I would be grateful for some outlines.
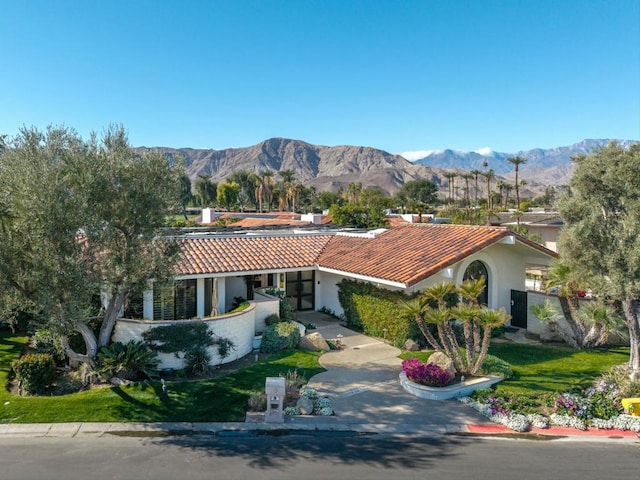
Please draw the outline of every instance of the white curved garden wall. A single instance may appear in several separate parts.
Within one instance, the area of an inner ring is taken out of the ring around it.
[[[222,359],[218,354],[216,345],[208,348],[212,360],[211,365],[219,365],[236,360],[252,352],[256,321],[256,313],[260,310],[253,304],[248,308],[240,312],[215,317],[191,320],[165,321],[160,321],[125,319],[118,319],[114,330],[113,341],[126,343],[132,340],[141,341],[143,332],[152,328],[176,323],[193,322],[205,322],[216,337],[221,337],[229,339],[234,343],[235,347],[226,358]],[[159,354],[160,364],[159,369],[179,369],[184,367],[182,358],[177,358],[172,354]]]

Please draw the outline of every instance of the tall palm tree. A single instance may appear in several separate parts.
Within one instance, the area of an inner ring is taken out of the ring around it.
[[[495,175],[495,174],[493,169],[489,169],[489,170],[481,174],[485,177],[487,184],[487,210],[491,210],[492,208],[491,195],[492,194],[491,187],[491,182]]]
[[[478,204],[478,194],[479,190],[478,185],[478,178],[482,173],[483,172],[477,169],[475,169],[471,171],[471,173],[475,179],[475,205],[477,208]]]
[[[446,172],[445,174],[444,172],[444,177],[448,179],[449,204],[450,203],[452,203],[453,197],[453,191],[455,179],[457,175],[455,172]]]
[[[511,184],[505,183],[504,187],[503,187],[505,191],[505,197],[504,204],[506,209],[508,209],[509,196],[514,187]]]
[[[462,179],[464,179],[465,183],[465,197],[468,209],[470,206],[470,198],[469,181],[473,179],[474,177],[473,173],[465,173],[461,175]]]
[[[511,157],[507,159],[508,162],[514,165],[515,177],[516,202],[516,208],[519,209],[520,202],[519,187],[518,175],[519,171],[519,166],[527,162],[527,159],[519,156]]]
[[[499,196],[499,207],[503,209],[503,194],[505,185],[506,185],[504,181],[500,180],[496,183],[496,187],[498,188]]]

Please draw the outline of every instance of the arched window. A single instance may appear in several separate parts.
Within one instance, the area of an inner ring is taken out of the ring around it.
[[[484,277],[485,281],[485,285],[483,293],[478,297],[478,303],[482,305],[488,305],[489,277],[487,269],[484,263],[480,261],[476,260],[471,263],[466,269],[463,277],[463,281],[471,279],[476,280]]]

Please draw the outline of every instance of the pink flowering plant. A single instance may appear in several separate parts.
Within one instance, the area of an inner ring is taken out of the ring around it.
[[[596,418],[607,420],[622,413],[623,409],[618,388],[615,384],[608,383],[605,381],[600,381],[594,386],[583,391],[581,395],[571,394],[561,394],[557,396],[553,409],[553,413],[564,415],[580,417],[585,420]]]
[[[414,358],[412,359],[407,359],[402,362],[402,368],[408,379],[412,382],[427,386],[442,387],[450,384],[454,380],[455,376],[434,364],[423,363]]]

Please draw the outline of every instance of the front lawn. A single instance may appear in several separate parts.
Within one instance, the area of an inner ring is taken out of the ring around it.
[[[265,377],[283,375],[296,369],[306,380],[325,370],[318,363],[319,354],[294,350],[274,355],[266,361],[212,380],[185,382],[167,382],[167,393],[163,392],[159,382],[142,382],[133,386],[104,388],[56,397],[21,397],[13,395],[6,390],[11,361],[19,357],[25,346],[27,338],[2,332],[0,341],[0,423],[96,422],[197,422],[244,421],[246,403],[251,394],[263,392]]]
[[[534,396],[547,392],[565,392],[589,386],[597,376],[608,371],[613,366],[627,362],[629,358],[629,348],[616,348],[587,351],[580,351],[560,346],[548,346],[528,345],[512,343],[492,343],[488,353],[509,363],[514,373],[512,378],[504,380],[496,385],[497,392],[507,395],[517,395]],[[418,358],[422,361],[426,361],[431,352],[409,352],[402,355],[401,358]]]

